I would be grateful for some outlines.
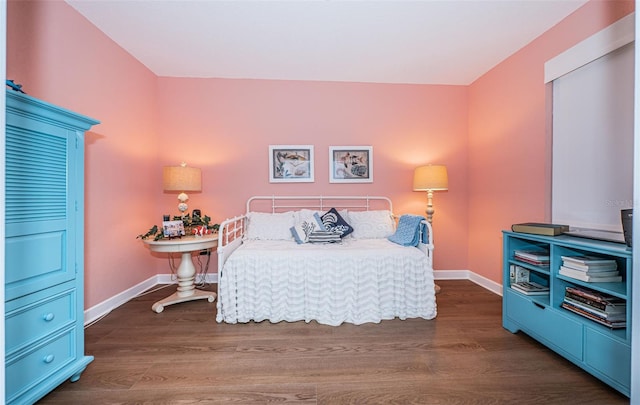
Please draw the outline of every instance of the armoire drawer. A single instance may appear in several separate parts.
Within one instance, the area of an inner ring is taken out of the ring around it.
[[[6,394],[7,402],[11,402],[14,397],[22,394],[28,391],[72,361],[76,358],[75,351],[75,328],[74,328],[54,336],[51,340],[45,341],[27,351],[19,353],[18,356],[6,358]]]
[[[75,309],[76,293],[75,289],[67,289],[61,291],[47,290],[51,295],[33,302],[16,307],[17,303],[21,305],[23,300],[7,303],[5,318],[5,347],[6,355],[10,356],[15,352],[75,322],[76,318]]]

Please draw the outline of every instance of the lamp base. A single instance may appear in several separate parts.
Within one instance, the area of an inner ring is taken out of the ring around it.
[[[186,203],[187,199],[188,201],[188,195],[183,192],[178,195],[178,199],[180,202],[178,205],[178,209],[180,212],[182,217],[183,217],[188,208],[188,205]]]
[[[427,221],[432,224],[432,218],[435,211],[433,207],[433,191],[428,189],[427,194],[427,207],[426,211],[427,217]]]

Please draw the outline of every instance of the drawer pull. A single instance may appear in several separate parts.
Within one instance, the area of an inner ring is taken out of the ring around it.
[[[545,306],[536,302],[533,302],[534,305],[539,308],[544,310],[545,308]]]
[[[55,356],[51,354],[48,355],[43,358],[44,362],[48,364],[52,362],[55,358]]]
[[[48,314],[44,315],[43,319],[48,322],[52,321],[55,317],[56,316],[52,313],[46,313]]]

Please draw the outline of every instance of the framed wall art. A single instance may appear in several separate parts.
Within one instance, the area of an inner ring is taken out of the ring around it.
[[[373,182],[373,148],[370,146],[329,146],[329,157],[330,183],[368,183]]]
[[[269,181],[273,183],[282,182],[314,182],[314,149],[313,145],[269,145]]]

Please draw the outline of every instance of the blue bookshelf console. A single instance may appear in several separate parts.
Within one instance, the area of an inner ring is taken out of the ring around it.
[[[84,354],[84,132],[99,122],[8,89],[6,93],[5,236],[5,404],[32,404],[66,380],[76,381],[93,358]]]
[[[522,331],[624,394],[630,396],[631,352],[632,253],[625,245],[562,235],[553,237],[503,231],[503,327],[513,333]],[[585,287],[626,301],[626,328],[612,329],[562,307],[567,287]],[[604,283],[584,282],[558,274],[563,263],[562,256],[574,256],[589,255],[615,260],[623,282]],[[549,295],[527,295],[511,288],[510,270],[513,265],[529,270],[530,280],[549,287]],[[549,251],[549,265],[536,265],[519,260],[514,255],[514,251],[541,250]]]

